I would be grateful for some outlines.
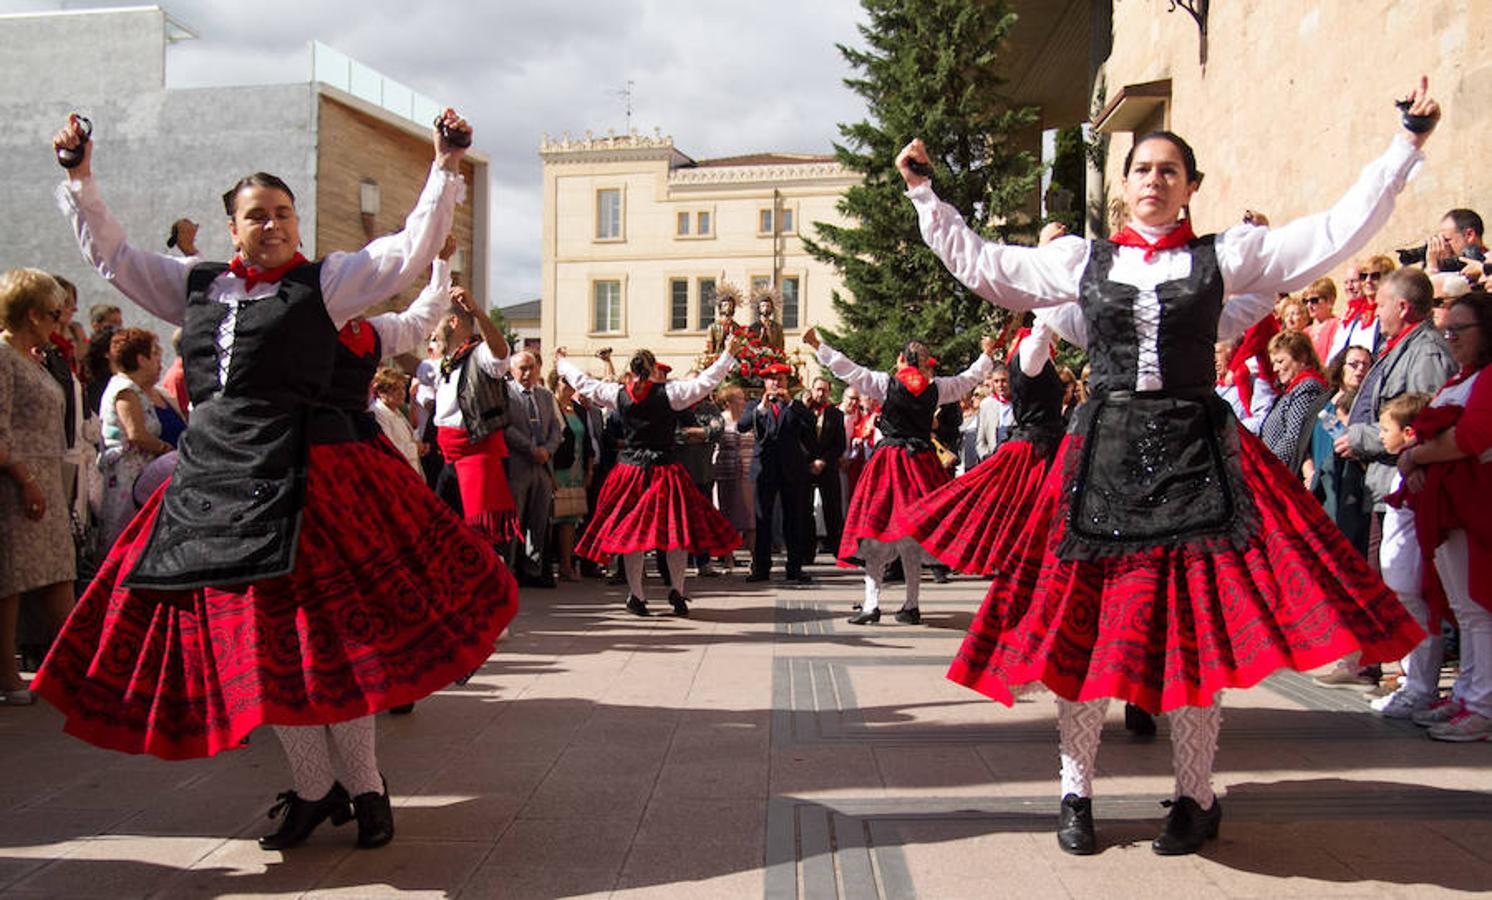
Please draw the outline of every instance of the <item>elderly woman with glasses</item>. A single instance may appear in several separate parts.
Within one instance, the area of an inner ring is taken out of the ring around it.
[[[65,392],[42,365],[40,353],[61,321],[65,292],[50,275],[35,269],[18,269],[0,274],[0,414],[0,562],[0,702],[6,705],[28,705],[35,700],[16,667],[16,632],[20,597],[24,594],[39,595],[58,626],[72,605],[75,562],[68,507],[63,485],[64,423]]]

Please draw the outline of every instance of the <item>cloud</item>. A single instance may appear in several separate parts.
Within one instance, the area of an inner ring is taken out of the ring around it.
[[[542,210],[539,146],[542,135],[625,129],[624,101],[617,93],[633,80],[633,127],[648,134],[657,126],[689,156],[703,158],[761,151],[829,152],[840,122],[863,118],[865,105],[841,83],[849,71],[834,44],[858,44],[862,12],[856,0],[761,0],[753,4],[676,0],[558,0],[489,3],[448,0],[415,4],[402,0],[259,0],[251,7],[204,0],[160,0],[160,6],[200,37],[171,46],[167,53],[167,83],[173,87],[295,82],[309,77],[309,41],[318,40],[427,96],[460,109],[477,126],[476,146],[491,159],[490,297],[501,305],[539,296]],[[0,13],[115,5],[117,0],[84,3],[0,0]]]

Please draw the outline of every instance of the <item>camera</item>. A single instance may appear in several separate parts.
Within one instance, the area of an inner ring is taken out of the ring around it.
[[[1401,266],[1421,265],[1427,263],[1427,244],[1422,244],[1414,247],[1399,249],[1395,251]],[[1463,263],[1453,255],[1441,259],[1437,272],[1459,272],[1463,267]],[[1479,254],[1476,248],[1467,248],[1465,255],[1469,258],[1476,258]]]

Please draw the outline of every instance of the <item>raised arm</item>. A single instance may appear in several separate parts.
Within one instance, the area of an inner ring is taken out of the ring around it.
[[[616,409],[623,387],[619,382],[602,381],[593,377],[569,361],[562,347],[555,354],[555,365],[560,376],[575,389],[577,393],[598,405],[607,408]]]
[[[1022,372],[1027,376],[1033,378],[1039,375],[1047,363],[1052,358],[1051,349],[1057,337],[1056,333],[1049,323],[1038,315],[1030,334],[1020,345],[1018,353],[1019,358],[1018,362]]]
[[[922,238],[955,277],[978,295],[997,305],[1018,311],[1076,300],[1079,280],[1087,258],[1088,242],[1080,240],[1057,240],[1038,248],[1003,245],[986,239],[973,230],[954,207],[941,201],[933,191],[931,180],[912,171],[912,162],[929,163],[928,152],[920,139],[915,139],[902,150],[895,161],[908,187],[906,194],[916,209]]]
[[[688,408],[711,394],[733,367],[736,362],[732,352],[738,349],[738,341],[733,335],[716,361],[694,378],[686,381],[669,382],[664,385],[671,406],[675,411]]]
[[[890,378],[886,373],[869,370],[857,364],[822,341],[818,336],[815,327],[810,327],[803,335],[804,343],[814,348],[818,363],[827,368],[839,379],[856,388],[864,399],[885,400]]]
[[[981,340],[982,352],[969,367],[956,376],[942,376],[933,378],[938,391],[938,401],[940,405],[959,400],[974,390],[993,369],[994,363],[991,355],[995,348],[995,339],[987,335]]]
[[[321,286],[328,313],[338,327],[373,303],[403,291],[430,265],[451,229],[456,205],[465,198],[466,186],[460,171],[460,161],[466,149],[447,145],[437,128],[432,134],[436,155],[423,190],[399,232],[378,238],[357,252],[335,252],[327,255],[322,264]],[[471,131],[452,110],[446,110],[440,121],[457,130]]]
[[[54,148],[82,149],[82,162],[74,168],[66,170],[68,177],[57,189],[55,195],[59,207],[68,220],[83,256],[104,279],[141,308],[173,324],[182,324],[185,309],[187,274],[195,261],[142,250],[130,245],[121,226],[104,203],[91,176],[92,140],[84,142],[78,116],[70,116],[68,125],[53,137]]]
[[[379,334],[385,356],[391,356],[411,351],[419,347],[428,336],[448,306],[451,281],[448,256],[442,256],[433,263],[430,282],[405,311],[384,313],[370,318],[369,322]]]

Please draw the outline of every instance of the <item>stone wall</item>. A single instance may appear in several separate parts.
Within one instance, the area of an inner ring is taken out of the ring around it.
[[[1484,0],[1318,0],[1211,3],[1207,66],[1198,62],[1198,30],[1191,17],[1157,0],[1114,0],[1113,51],[1104,69],[1109,97],[1124,85],[1170,78],[1173,86],[1168,125],[1194,145],[1205,180],[1192,208],[1201,233],[1236,223],[1246,207],[1267,212],[1276,224],[1328,208],[1353,181],[1361,167],[1380,153],[1399,126],[1392,100],[1405,95],[1424,72],[1446,113],[1427,149],[1428,162],[1402,195],[1393,217],[1369,246],[1378,251],[1422,243],[1448,208],[1466,206],[1492,216],[1492,189],[1481,150],[1492,144],[1492,58],[1486,51],[1492,36],[1492,7]],[[1119,196],[1120,164],[1133,139],[1126,133],[1111,140],[1106,176],[1110,198]]]

